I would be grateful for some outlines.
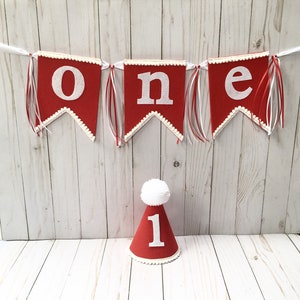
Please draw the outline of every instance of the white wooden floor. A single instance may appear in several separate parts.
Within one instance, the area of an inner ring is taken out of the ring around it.
[[[130,243],[130,239],[86,240],[27,241],[0,241],[0,299],[85,299],[136,299],[140,300],[149,299],[153,300],[164,299],[181,299],[185,300],[202,299],[300,299],[300,235],[284,235],[241,236],[198,236],[176,237],[183,253],[176,261],[163,265],[145,265],[132,260],[127,254],[127,250]]]

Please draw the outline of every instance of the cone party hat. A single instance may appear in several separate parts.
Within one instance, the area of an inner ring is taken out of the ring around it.
[[[141,191],[141,198],[147,206],[133,239],[129,248],[129,252],[131,256],[138,261],[150,264],[161,264],[169,262],[176,259],[180,254],[180,250],[177,243],[164,208],[163,204],[167,202],[170,196],[170,192],[168,186],[164,181],[157,179],[152,179],[145,182]]]

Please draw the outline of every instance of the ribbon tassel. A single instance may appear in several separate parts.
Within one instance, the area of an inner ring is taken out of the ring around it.
[[[34,57],[30,54],[30,59],[28,65],[27,81],[26,88],[26,110],[29,123],[33,131],[36,132],[35,127],[36,129],[36,123],[37,119],[40,119],[39,109],[37,101],[37,91],[35,74],[34,67]]]
[[[275,89],[277,98],[278,111],[280,124],[283,129],[284,125],[284,92],[282,74],[280,68],[280,61],[278,57],[274,55],[272,56],[273,64],[275,70],[273,71],[275,79]]]
[[[36,59],[35,55],[21,48],[1,43],[0,44],[0,51],[6,52],[6,53],[19,55],[24,56],[28,56],[29,58],[27,74],[26,93],[26,111],[28,120],[31,127],[34,132],[37,132],[35,131],[37,120],[41,121],[40,120],[40,115],[39,108],[37,100],[37,90],[35,74],[35,69],[34,60]]]
[[[45,129],[49,131],[45,125],[43,125],[43,123],[41,119],[40,113],[37,96],[37,82],[35,74],[35,63],[36,57],[34,54],[30,54],[30,59],[28,65],[27,79],[26,88],[26,111],[28,120],[30,125],[32,129],[38,136],[42,136],[42,130],[40,129]],[[38,125],[42,127],[39,129]]]
[[[199,82],[200,65],[195,67],[192,73],[189,78],[185,94],[185,112],[184,125],[185,133],[189,142],[191,142],[193,137],[194,139],[204,142],[208,141],[207,137],[204,130],[202,114],[200,100],[200,80]]]
[[[262,90],[262,98],[267,98],[265,105],[265,107],[260,106],[260,112],[265,111],[266,117],[268,135],[272,135],[271,134],[278,123],[280,123],[281,127],[284,128],[284,93],[282,75],[280,68],[280,63],[279,59],[277,55],[272,55],[269,60],[269,65],[261,80],[256,93],[255,102],[260,100],[257,96],[258,92]]]
[[[122,120],[121,113],[122,113],[121,109],[118,104],[117,97],[118,93],[117,92],[117,81],[115,73],[115,69],[114,65],[110,65],[110,71],[106,86],[105,98],[106,100],[106,108],[108,119],[110,129],[114,137],[116,142],[116,146],[120,147],[122,144]]]

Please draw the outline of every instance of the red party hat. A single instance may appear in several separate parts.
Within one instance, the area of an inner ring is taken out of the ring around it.
[[[147,206],[131,244],[129,250],[131,256],[138,261],[150,264],[160,264],[169,262],[176,259],[180,255],[180,250],[177,243],[164,208],[163,204],[168,201],[170,194],[167,184],[165,182],[158,179],[153,179],[144,183],[141,194],[142,199]]]

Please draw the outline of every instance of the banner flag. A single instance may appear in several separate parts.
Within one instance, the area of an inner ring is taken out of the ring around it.
[[[182,141],[185,135],[188,141],[195,139],[203,142],[208,141],[205,133],[202,112],[200,81],[200,70],[208,70],[210,104],[210,115],[212,135],[214,139],[238,112],[242,112],[262,128],[270,135],[278,123],[284,127],[284,96],[283,81],[280,66],[280,58],[289,55],[300,52],[300,46],[288,49],[270,56],[268,51],[264,52],[207,59],[198,65],[194,65],[183,60],[155,60],[145,59],[133,60],[128,59],[110,65],[98,58],[92,58],[45,51],[39,51],[33,54],[23,49],[6,44],[0,43],[0,51],[29,57],[26,91],[26,111],[29,122],[34,131],[40,135],[46,126],[65,113],[70,114],[93,142],[95,140],[101,80],[101,70],[110,69],[105,91],[105,104],[109,127],[116,140],[116,145],[120,146],[125,143],[153,117],[157,117],[177,138],[177,142]]]
[[[262,53],[249,54],[236,56],[208,59],[208,67],[211,119],[211,123],[213,138],[219,133],[236,114],[240,111],[246,115],[270,134],[276,124],[280,119],[283,125],[283,88],[281,74],[278,61],[274,55],[269,61],[269,52],[260,52]]]
[[[65,113],[70,114],[93,142],[95,140],[96,132],[98,109],[100,88],[102,63],[101,59],[69,55],[65,54],[41,51],[36,53],[30,61],[27,85],[27,112],[29,120],[35,132],[40,133],[49,124]],[[37,59],[37,66],[34,66],[34,58]],[[37,79],[36,76],[36,67],[37,69]]]
[[[116,145],[120,146],[125,143],[153,117],[157,117],[177,138],[177,142],[182,141],[185,134],[190,142],[193,139],[204,142],[207,140],[203,127],[200,99],[199,75],[200,67],[182,60],[126,60],[112,64],[106,87],[106,109],[110,128],[113,135],[116,140]],[[117,70],[122,70],[124,74],[120,77]]]
[[[124,138],[126,142],[144,125],[154,116],[164,123],[175,135],[179,140],[183,140],[183,131],[184,109],[185,103],[184,99],[185,89],[185,81],[186,65],[185,61],[170,61],[164,60],[160,61],[132,60],[124,60],[124,94],[125,116],[125,133]]]

